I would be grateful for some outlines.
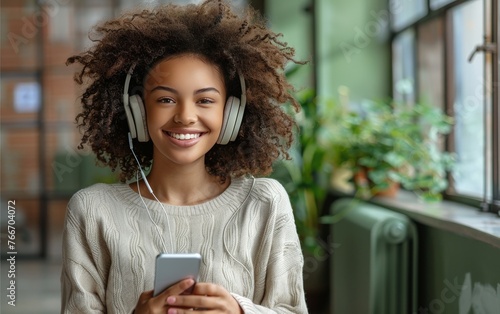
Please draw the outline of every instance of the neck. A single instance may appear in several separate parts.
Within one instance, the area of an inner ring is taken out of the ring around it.
[[[204,164],[200,166],[194,167],[191,164],[189,167],[175,166],[162,167],[161,164],[154,163],[147,179],[156,197],[159,201],[173,205],[193,205],[202,203],[214,198],[221,194],[229,184],[229,180],[222,184],[219,178],[211,175],[206,171]],[[141,195],[154,200],[154,196],[148,190],[144,182],[140,181]],[[134,183],[129,186],[137,192],[137,185]]]

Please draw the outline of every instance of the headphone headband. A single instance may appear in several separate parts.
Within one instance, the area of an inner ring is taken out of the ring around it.
[[[135,69],[136,64],[134,63],[129,69],[127,73],[127,74],[124,86],[124,90],[123,94],[124,102],[127,106],[128,103],[128,91],[131,79],[132,74],[134,69]]]
[[[241,102],[241,106],[243,106],[243,108],[246,104],[246,86],[244,77],[241,71],[238,68],[238,74],[240,82],[241,90],[241,99],[240,97]]]

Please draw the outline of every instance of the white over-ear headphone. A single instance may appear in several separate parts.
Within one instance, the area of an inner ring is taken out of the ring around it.
[[[217,142],[219,144],[225,145],[230,141],[234,141],[237,137],[242,121],[246,104],[246,89],[244,77],[240,71],[238,71],[238,75],[240,80],[241,92],[241,99],[234,96],[230,96],[227,101],[225,105],[222,127]]]
[[[230,96],[225,105],[222,127],[216,144],[226,145],[229,141],[234,141],[237,137],[241,124],[246,104],[246,88],[244,78],[240,71],[238,71],[241,87],[241,98]],[[139,95],[128,96],[128,91],[132,74],[135,67],[134,63],[130,68],[127,74],[124,86],[123,99],[127,120],[132,138],[136,138],[141,142],[145,142],[149,141],[149,136],[147,128],[145,109],[142,100]]]
[[[137,138],[141,142],[145,142],[149,141],[149,135],[147,129],[146,117],[145,110],[142,100],[139,95],[133,95],[129,97],[128,92],[130,82],[133,71],[135,67],[135,64],[130,67],[130,68],[127,74],[124,87],[123,97],[123,101],[127,119],[130,131],[132,138]]]

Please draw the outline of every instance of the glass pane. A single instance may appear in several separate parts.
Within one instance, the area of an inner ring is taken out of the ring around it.
[[[75,128],[68,125],[61,125],[57,127],[58,131],[52,132],[48,132],[45,137],[46,161],[46,171],[47,175],[46,180],[46,189],[52,192],[56,192],[60,196],[69,196],[81,188],[80,183],[81,174],[83,170],[82,167],[83,158],[90,153],[76,149],[80,136],[75,132]]]
[[[51,17],[47,26],[47,35],[44,39],[44,66],[56,72],[68,71],[69,70],[73,71],[73,68],[69,69],[65,64],[66,59],[75,53],[74,46],[74,42],[79,42],[75,37],[75,10],[70,2],[67,6],[53,4],[55,6],[50,9],[54,12]],[[47,70],[44,74],[52,72]],[[57,71],[54,70],[58,67]]]
[[[411,29],[400,34],[394,39],[392,48],[393,52],[393,94],[395,100],[403,102],[414,103],[415,99],[415,36],[414,31]]]
[[[59,123],[63,122],[72,126],[76,133],[75,117],[81,109],[80,99],[77,98],[79,92],[78,87],[73,80],[73,69],[66,68],[49,71],[44,76],[44,117],[46,122],[51,123]]]
[[[87,146],[84,150],[77,149],[78,144],[80,143],[81,135],[77,132],[75,127],[67,124],[61,124],[57,126],[57,131],[48,131],[45,137],[46,161],[46,189],[53,195],[61,198],[68,198],[78,190],[96,183],[111,183],[118,182],[118,178],[117,173],[112,173],[108,167],[96,165],[96,157]]]
[[[423,24],[419,25],[418,30],[418,88],[419,88],[418,95],[419,101],[429,103],[444,109],[444,72],[445,68],[444,63],[444,38],[443,34],[444,28],[443,18],[441,17],[429,21]]]
[[[414,22],[427,14],[427,0],[390,0],[390,9],[392,17],[392,28],[397,31]]]
[[[105,2],[101,4],[97,4],[93,5],[88,4],[87,6],[77,7],[75,10],[75,16],[76,34],[75,47],[73,47],[79,51],[87,50],[92,44],[92,42],[89,38],[89,33],[91,33],[91,29],[97,24],[111,18],[113,15],[113,8]]]
[[[38,62],[38,54],[39,41],[45,21],[43,15],[37,14],[37,8],[34,1],[25,0],[25,1],[2,1],[1,16],[1,25],[2,29],[0,38],[1,46],[0,50],[1,60],[1,66],[3,71],[10,69],[32,69],[36,67]]]
[[[59,43],[68,44],[72,41],[74,26],[72,25],[74,13],[73,11],[73,7],[69,6],[64,6],[57,3],[52,3],[47,6],[47,11],[52,13],[48,29],[48,40],[53,43]]]
[[[11,129],[2,128],[0,135],[1,154],[0,167],[1,180],[0,187],[2,192],[12,192],[27,195],[36,195],[40,191],[39,160],[39,133],[37,129]]]
[[[55,260],[62,260],[62,236],[67,204],[68,204],[69,198],[64,199],[49,201],[48,206],[48,232],[47,236],[48,240],[48,258]]]
[[[453,105],[455,118],[454,139],[454,144],[458,159],[457,167],[453,174],[455,191],[459,194],[480,197],[484,196],[485,182],[485,137],[484,110],[485,104],[484,89],[484,54],[477,53],[471,63],[468,61],[469,55],[483,40],[484,9],[482,0],[475,0],[464,4],[452,10],[453,43],[454,95],[454,101]]]
[[[438,9],[443,6],[453,2],[456,0],[430,0],[430,6],[432,10],[434,10]]]
[[[3,71],[0,80],[0,115],[2,124],[19,122],[34,121],[37,119],[37,115],[41,105],[41,91],[40,86],[34,74],[12,73],[4,73]]]
[[[0,207],[2,215],[1,219],[2,221],[1,227],[2,241],[2,247],[1,252],[2,256],[9,256],[13,255],[20,256],[32,256],[40,254],[41,249],[40,228],[39,222],[40,210],[39,201],[37,197],[29,198],[15,196],[7,192],[2,189],[0,200]],[[15,230],[15,234],[8,238],[9,230]],[[13,226],[9,229],[8,225]]]

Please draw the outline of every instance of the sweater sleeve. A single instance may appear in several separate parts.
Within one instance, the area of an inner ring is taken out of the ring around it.
[[[63,233],[63,263],[61,277],[62,294],[61,305],[61,313],[105,313],[105,284],[101,273],[99,272],[95,256],[100,252],[93,243],[99,242],[89,237],[97,237],[95,230],[88,230],[89,220],[86,211],[89,205],[87,203],[90,197],[85,198],[80,194],[75,194],[70,201],[68,205]]]
[[[236,294],[232,294],[242,308],[245,313],[308,313],[305,299],[303,285],[303,276],[302,274],[304,261],[291,206],[288,195],[282,186],[276,182],[275,191],[276,195],[273,201],[272,206],[276,213],[276,218],[274,222],[274,232],[269,235],[269,241],[272,241],[271,250],[268,260],[264,262],[261,266],[266,268],[265,293],[263,298],[259,305],[252,302],[252,300]]]

